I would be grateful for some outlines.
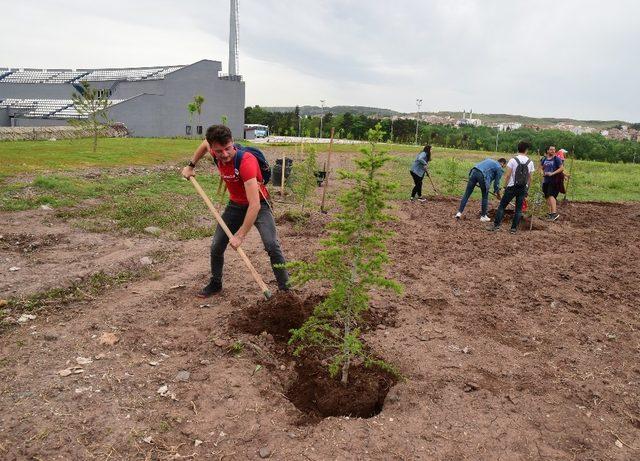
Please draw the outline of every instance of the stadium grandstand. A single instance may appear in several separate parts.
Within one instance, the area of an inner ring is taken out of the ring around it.
[[[108,96],[110,103],[109,116],[114,121],[125,125],[133,137],[160,137],[183,136],[190,134],[201,135],[208,125],[220,122],[222,116],[226,117],[235,137],[243,137],[244,118],[245,86],[240,75],[226,75],[221,73],[222,67],[220,61],[202,60],[189,65],[156,66],[150,67],[90,69],[22,69],[0,68],[0,126],[16,126],[21,127],[66,125],[70,119],[82,117],[75,108],[71,99],[72,94],[83,91],[81,82],[86,81],[94,88]],[[196,95],[202,95],[205,101],[197,121],[192,120],[186,107]]]

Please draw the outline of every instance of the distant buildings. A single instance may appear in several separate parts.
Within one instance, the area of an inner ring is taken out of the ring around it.
[[[511,123],[500,123],[494,126],[499,130],[497,131],[510,131],[518,129],[522,127],[522,123],[513,122],[509,122]]]
[[[621,125],[620,128],[611,128],[607,130],[601,130],[600,134],[610,139],[619,140],[626,140],[640,142],[640,131],[630,128],[626,125]]]
[[[456,124],[458,126],[481,126],[483,122],[479,119],[474,119],[473,116],[473,111],[471,110],[468,117],[466,117],[466,112],[467,111],[463,110],[462,119],[458,120]]]
[[[110,99],[109,115],[112,120],[124,124],[132,136],[144,137],[203,136],[207,126],[218,122],[224,117],[236,138],[243,137],[245,90],[245,85],[240,75],[223,75],[221,62],[205,59],[188,65],[160,66],[151,67],[108,69],[16,69],[0,68],[0,127],[66,126],[69,120],[85,118],[74,105],[71,95],[81,93],[83,89],[81,82],[85,81]],[[197,94],[205,97],[200,114],[189,114],[187,106]]]

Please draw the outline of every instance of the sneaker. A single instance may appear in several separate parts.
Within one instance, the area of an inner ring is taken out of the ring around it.
[[[462,213],[461,212],[457,212],[455,216],[455,219],[460,219],[462,217]]]
[[[492,220],[486,215],[482,216],[481,215],[480,221],[483,222],[489,222]]]
[[[559,214],[557,213],[553,213],[549,215],[549,220],[551,221],[555,221],[559,218]]]
[[[410,197],[409,201],[410,200],[412,203],[414,201],[414,197]]]
[[[422,197],[418,197],[417,201],[418,200],[420,202],[426,202],[427,200],[426,198]]]
[[[486,230],[491,232],[495,232],[500,230],[500,226],[490,225],[492,226],[487,227]]]
[[[517,230],[518,229],[511,228],[509,232],[512,234],[516,234]]]
[[[220,283],[210,280],[210,282],[198,292],[196,296],[200,298],[207,298],[214,295],[218,293],[222,290],[222,286]]]

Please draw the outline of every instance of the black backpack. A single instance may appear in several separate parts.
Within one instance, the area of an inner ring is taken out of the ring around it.
[[[527,186],[528,182],[529,174],[529,170],[528,165],[531,161],[529,158],[526,163],[521,163],[516,156],[514,159],[518,164],[515,171],[514,180],[514,186]]]

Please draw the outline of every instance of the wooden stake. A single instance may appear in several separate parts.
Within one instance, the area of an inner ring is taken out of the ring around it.
[[[233,235],[228,227],[205,192],[201,187],[195,178],[192,175],[189,179],[192,184],[207,206],[210,210],[214,217],[229,239],[233,238]],[[252,264],[241,247],[236,249],[236,250],[249,270],[254,279],[259,285],[262,292],[266,299],[269,299],[272,295],[268,287],[264,282],[261,277]]]
[[[326,171],[324,183],[321,206],[321,212],[325,213],[326,212],[324,208],[325,206],[325,199],[329,181],[329,174],[332,150],[334,137],[334,129],[332,126],[330,134],[330,142],[326,165],[325,168],[325,173]]]

